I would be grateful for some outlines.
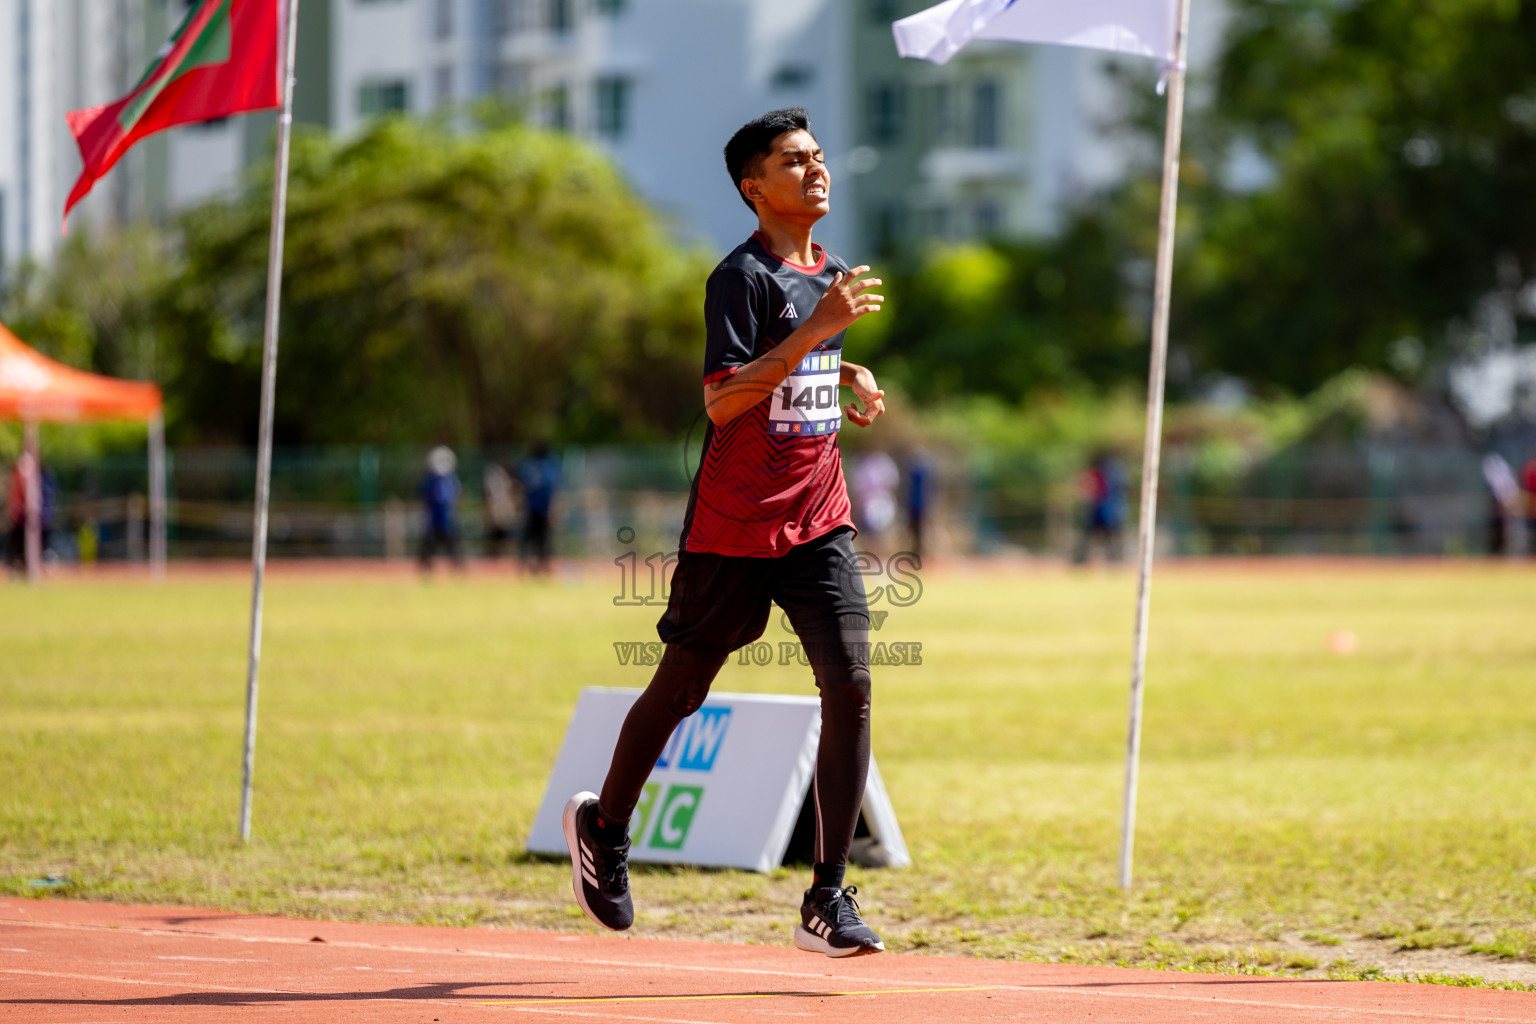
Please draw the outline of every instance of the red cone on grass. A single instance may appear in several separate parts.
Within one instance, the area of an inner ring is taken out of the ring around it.
[[[111,104],[70,112],[66,118],[82,154],[84,168],[67,201],[64,217],[135,143],[149,135],[182,124],[213,120],[247,112],[280,107],[279,63],[281,4],[278,0],[197,0],[131,94]]]

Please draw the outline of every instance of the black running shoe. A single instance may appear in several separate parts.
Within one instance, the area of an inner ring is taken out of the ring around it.
[[[795,931],[794,944],[800,949],[840,958],[883,952],[885,948],[879,936],[862,921],[855,898],[857,887],[850,886],[846,888],[827,887],[806,890],[801,910],[802,922]]]
[[[611,930],[621,931],[629,928],[633,921],[633,907],[629,889],[626,859],[631,845],[627,837],[621,847],[604,844],[593,831],[591,823],[598,810],[598,797],[592,792],[581,792],[572,797],[565,806],[563,814],[563,829],[572,860],[573,888],[578,904],[592,921]]]

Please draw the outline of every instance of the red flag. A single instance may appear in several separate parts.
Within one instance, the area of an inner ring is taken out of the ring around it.
[[[113,104],[70,112],[66,117],[82,154],[85,168],[67,200],[64,217],[138,140],[173,126],[280,107],[279,70],[280,0],[198,0],[132,92]]]

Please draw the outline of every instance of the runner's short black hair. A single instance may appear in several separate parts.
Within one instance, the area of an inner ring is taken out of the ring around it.
[[[771,111],[747,123],[737,130],[726,145],[724,151],[725,162],[734,187],[746,205],[755,210],[754,206],[741,190],[741,180],[761,173],[763,160],[771,154],[774,142],[782,135],[799,130],[810,131],[809,116],[805,108],[793,107]]]

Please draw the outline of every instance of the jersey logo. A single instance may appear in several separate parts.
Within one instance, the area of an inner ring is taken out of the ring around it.
[[[794,305],[791,301],[785,307],[781,314],[781,318],[785,318],[798,319],[798,314],[795,309]]]

